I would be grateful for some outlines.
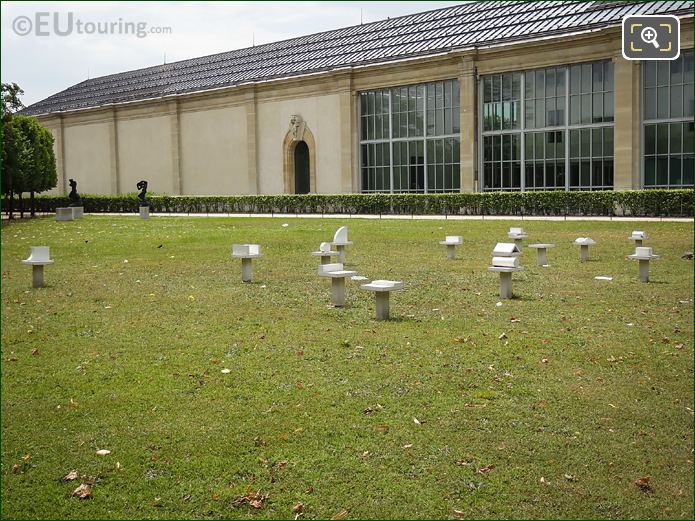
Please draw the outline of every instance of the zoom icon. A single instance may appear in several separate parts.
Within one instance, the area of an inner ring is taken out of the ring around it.
[[[628,16],[623,19],[622,30],[622,53],[624,58],[630,60],[673,60],[678,58],[680,53],[680,22],[677,17],[668,15],[652,16]]]

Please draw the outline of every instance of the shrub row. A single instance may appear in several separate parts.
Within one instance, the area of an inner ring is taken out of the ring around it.
[[[158,213],[300,213],[443,215],[534,215],[557,216],[693,216],[693,189],[674,190],[602,191],[589,192],[571,191],[504,192],[439,194],[388,194],[286,195],[210,196],[176,196],[152,195],[148,199],[152,211]],[[137,212],[139,204],[136,193],[112,196],[82,195],[85,212],[105,212],[114,213]],[[36,198],[37,212],[54,212],[56,207],[69,205],[66,196],[40,196]]]

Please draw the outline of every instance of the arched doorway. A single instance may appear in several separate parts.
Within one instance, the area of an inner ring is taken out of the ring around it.
[[[305,141],[298,141],[294,150],[294,194],[307,194],[311,192],[310,173],[310,157],[308,145]]]

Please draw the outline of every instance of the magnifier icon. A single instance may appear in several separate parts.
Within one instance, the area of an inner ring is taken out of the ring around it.
[[[659,49],[659,45],[657,41],[657,32],[654,28],[650,27],[645,27],[640,34],[642,40],[647,44],[651,44],[657,49]]]

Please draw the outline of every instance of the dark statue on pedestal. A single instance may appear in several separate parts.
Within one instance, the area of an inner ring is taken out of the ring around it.
[[[146,200],[147,187],[148,185],[147,181],[143,180],[142,180],[137,183],[137,189],[142,191],[138,194],[138,198],[140,199],[140,206],[149,206]]]
[[[68,197],[70,202],[69,205],[71,207],[78,207],[82,206],[81,198],[77,192],[76,188],[78,183],[73,179],[69,179],[69,183],[71,190]]]

